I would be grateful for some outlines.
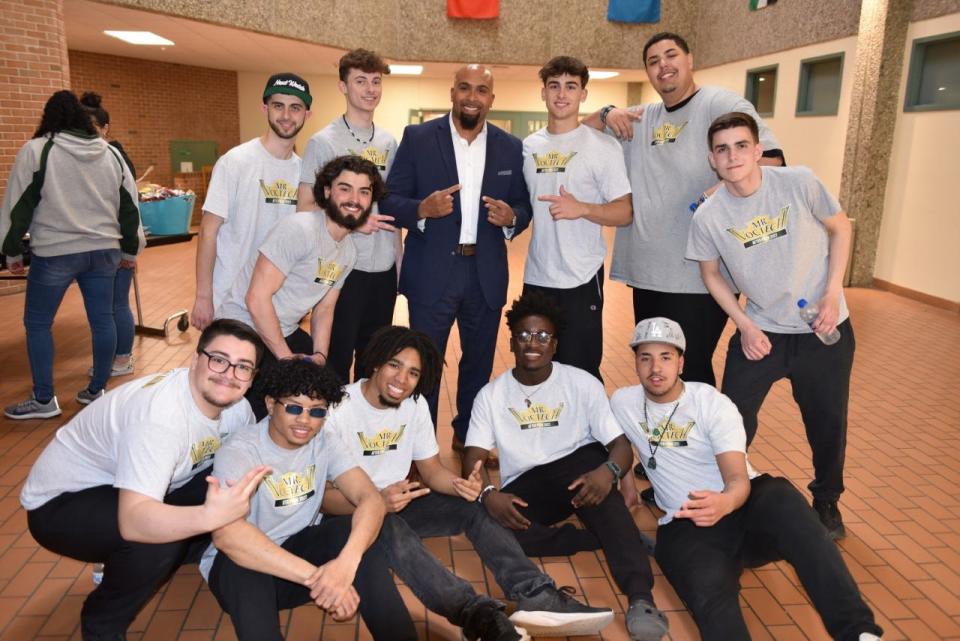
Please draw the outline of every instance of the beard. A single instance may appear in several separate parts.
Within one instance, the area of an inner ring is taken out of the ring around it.
[[[392,408],[396,408],[401,405],[401,401],[396,401],[386,397],[382,394],[378,394],[378,399],[381,404],[387,407]]]
[[[480,122],[480,114],[473,116],[466,115],[462,111],[456,114],[462,128],[468,130],[472,130],[476,129]]]
[[[355,230],[363,225],[367,220],[372,210],[372,204],[361,212],[360,216],[356,217],[352,215],[344,214],[341,210],[341,205],[334,202],[329,198],[324,206],[324,210],[328,218],[337,224],[351,231]],[[342,203],[345,205],[359,206],[359,203],[347,202]]]
[[[288,140],[296,137],[303,127],[306,121],[302,123],[289,133],[285,133],[274,121],[268,118],[268,124],[271,129],[279,138]]]

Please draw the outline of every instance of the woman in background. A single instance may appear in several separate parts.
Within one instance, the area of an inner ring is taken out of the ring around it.
[[[110,376],[119,376],[132,374],[134,370],[134,362],[132,351],[135,333],[135,324],[129,301],[129,295],[135,267],[135,263],[122,260],[116,274],[113,295],[113,311],[116,330],[116,348],[112,364]],[[79,100],[92,118],[94,128],[104,140],[108,140],[110,125],[110,114],[102,107],[100,95],[92,92],[85,92]],[[131,175],[136,176],[134,165],[120,143],[114,140],[107,143],[118,151],[129,169]],[[93,376],[92,366],[87,374]]]
[[[131,265],[145,243],[139,216],[135,178],[120,156],[95,131],[89,114],[71,91],[58,91],[47,100],[38,130],[17,154],[0,209],[0,247],[13,274],[24,274],[24,235],[30,233],[31,266],[27,280],[24,314],[27,347],[33,382],[31,398],[5,408],[5,416],[15,419],[47,418],[61,414],[53,383],[54,347],[51,326],[68,286],[76,280],[80,289],[92,335],[94,372],[87,387],[76,394],[77,401],[85,406],[103,394],[116,346],[116,330],[113,319],[113,288],[116,271],[123,259]]]

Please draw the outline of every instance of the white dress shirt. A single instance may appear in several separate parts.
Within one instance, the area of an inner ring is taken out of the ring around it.
[[[485,166],[487,139],[487,125],[485,121],[482,128],[472,143],[461,137],[455,126],[451,112],[448,116],[456,161],[458,180],[462,186],[459,192],[462,216],[459,243],[464,244],[476,244],[482,184]]]

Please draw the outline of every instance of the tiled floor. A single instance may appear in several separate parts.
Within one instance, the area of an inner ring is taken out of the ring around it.
[[[843,554],[890,640],[960,639],[960,400],[960,316],[882,292],[856,289],[848,290],[859,345],[853,376],[847,468],[848,490],[841,501],[850,537],[840,544]],[[56,379],[64,417],[45,421],[14,422],[0,417],[0,640],[78,639],[79,612],[85,594],[92,588],[90,567],[41,550],[29,535],[17,497],[29,467],[56,429],[79,409],[71,396],[86,383],[85,372],[89,364],[89,336],[76,288],[69,292],[56,324],[57,362]],[[235,638],[229,619],[223,616],[194,567],[184,567],[143,612],[131,629],[130,640],[224,641]],[[791,569],[780,563],[743,574],[742,603],[754,640],[828,639],[825,631]],[[777,385],[765,405],[751,459],[757,468],[787,476],[799,487],[805,487],[812,467],[800,420],[786,384]],[[149,249],[140,262],[145,319],[156,325],[169,312],[192,304],[193,243]],[[540,559],[544,569],[561,584],[572,585],[592,603],[615,607],[618,617],[601,638],[626,639],[622,615],[624,600],[612,583],[601,554],[581,553],[574,557]],[[627,341],[633,325],[629,291],[620,283],[608,283],[603,371],[608,391],[635,382]],[[23,294],[0,298],[1,401],[3,405],[26,398],[30,389],[21,321]],[[314,606],[305,606],[281,615],[288,640],[369,638],[361,624],[328,622]],[[193,330],[167,339],[136,338],[138,375],[186,363],[197,335]],[[432,550],[458,573],[496,596],[502,594],[462,536],[428,541]],[[670,616],[672,640],[698,639],[694,624],[668,584],[658,575],[654,596]],[[429,613],[404,589],[423,639],[459,639],[459,630]],[[453,466],[449,445],[455,370],[443,382],[440,435],[442,456]],[[512,274],[511,297],[518,295],[527,234],[511,246]],[[505,334],[501,332],[494,374],[512,365]],[[640,528],[653,535],[656,515],[646,507],[634,511]],[[460,344],[450,341],[447,362],[456,363]],[[715,366],[722,371],[723,348],[715,356]]]

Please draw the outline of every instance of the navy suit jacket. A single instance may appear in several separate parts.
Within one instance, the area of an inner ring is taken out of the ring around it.
[[[406,127],[387,180],[387,194],[379,203],[380,213],[396,217],[394,223],[407,229],[399,289],[412,303],[430,305],[440,297],[449,280],[460,236],[461,216],[460,192],[454,193],[453,213],[443,217],[426,219],[424,230],[418,228],[417,210],[421,201],[435,191],[460,183],[448,117],[440,117],[422,124]],[[486,156],[481,195],[504,201],[511,205],[516,216],[514,237],[529,225],[531,217],[530,199],[523,175],[522,143],[519,139],[488,123]],[[476,258],[479,278],[485,301],[494,310],[505,305],[508,279],[508,270],[504,229],[488,222],[484,205],[481,200],[477,225]]]

